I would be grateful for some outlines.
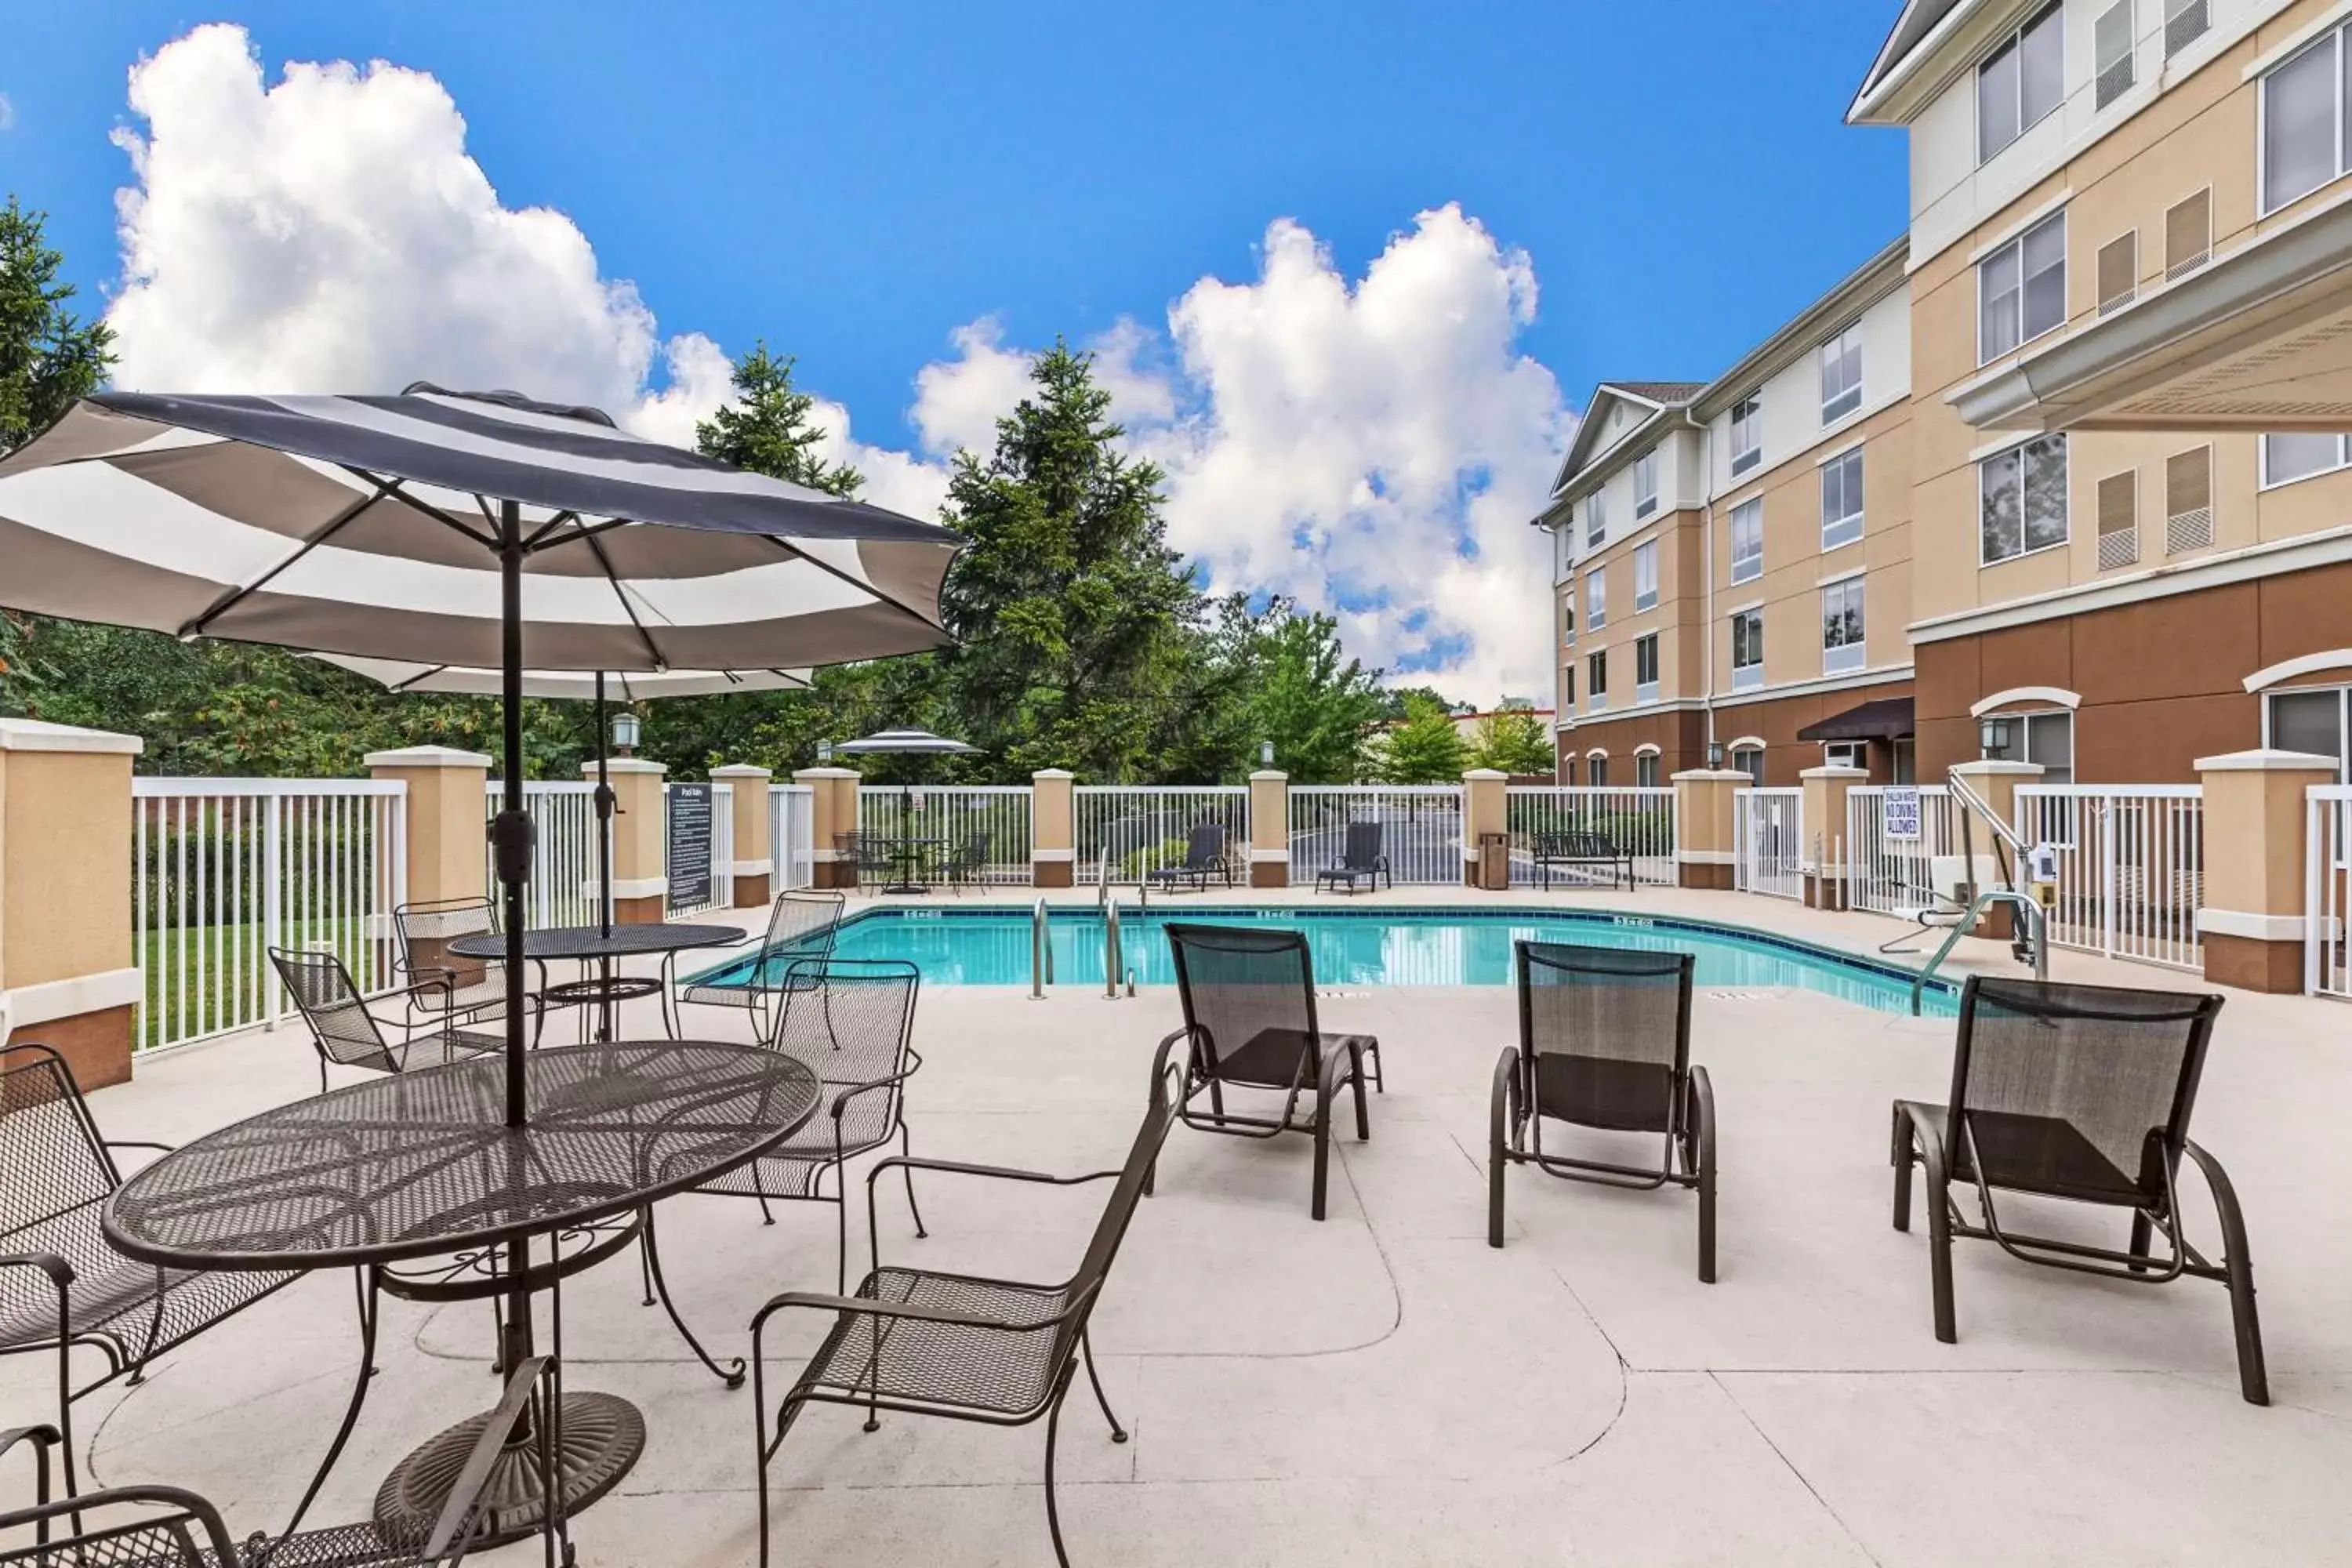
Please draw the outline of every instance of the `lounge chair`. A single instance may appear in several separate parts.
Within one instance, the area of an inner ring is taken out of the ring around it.
[[[1552,868],[1605,867],[1610,876],[1609,885],[1613,890],[1622,879],[1627,890],[1634,890],[1636,880],[1633,856],[1618,847],[1607,836],[1597,832],[1575,830],[1535,834],[1533,841],[1533,853],[1543,889],[1549,890]]]
[[[46,1045],[27,1041],[0,1047],[0,1355],[54,1352],[57,1360],[58,1422],[68,1490],[76,1489],[71,1409],[75,1402],[126,1373],[135,1386],[157,1357],[292,1281],[294,1273],[190,1271],[136,1262],[115,1250],[101,1235],[100,1215],[122,1179],[113,1152],[123,1149],[166,1150],[167,1144],[102,1139],[63,1056]],[[106,1363],[102,1374],[77,1387],[71,1378],[74,1348],[95,1348]]]
[[[684,1005],[715,1005],[749,1011],[756,1036],[764,1040],[773,1036],[776,1020],[774,1010],[786,968],[799,959],[822,961],[831,956],[846,897],[838,890],[791,889],[779,894],[773,901],[766,932],[755,955],[747,961],[751,968],[745,983],[689,983],[677,991],[681,1013]]]
[[[1261,1139],[1297,1131],[1315,1140],[1310,1213],[1317,1221],[1325,1218],[1330,1118],[1341,1088],[1352,1087],[1358,1140],[1370,1139],[1365,1083],[1381,1087],[1378,1041],[1370,1036],[1327,1034],[1319,1030],[1310,957],[1305,934],[1296,931],[1177,923],[1168,927],[1189,1044],[1180,1091],[1180,1113],[1186,1125],[1199,1130]],[[1228,1089],[1282,1094],[1279,1115],[1244,1115],[1226,1110]],[[1211,1108],[1206,1116],[1194,1113],[1191,1102],[1205,1092]]]
[[[1893,1107],[1894,1228],[1908,1231],[1913,1164],[1925,1169],[1936,1338],[1957,1342],[1951,1269],[1953,1237],[1990,1239],[2016,1258],[2136,1283],[2165,1283],[2186,1275],[2226,1283],[2230,1294],[2242,1393],[2252,1405],[2269,1403],[2245,1227],[2233,1190],[2220,1163],[2186,1135],[2221,996],[1976,976],[1963,990],[1949,1100],[1943,1105],[1901,1100]],[[2132,1215],[2125,1249],[2022,1235],[1995,1209],[1994,1190],[2126,1210]],[[2184,1237],[2175,1181],[2183,1155],[2199,1166],[2212,1198],[2221,1231],[2221,1258],[2210,1262]],[[1951,1197],[1954,1183],[1976,1187],[1982,1224],[1968,1224]],[[2157,1256],[2149,1243],[2158,1230],[2168,1245]]]
[[[1147,1110],[1121,1168],[1076,1177],[899,1155],[886,1159],[867,1173],[870,1217],[874,1184],[893,1166],[975,1178],[1060,1186],[1108,1179],[1115,1182],[1076,1273],[1055,1285],[881,1266],[879,1259],[851,1297],[788,1292],[772,1299],[751,1321],[761,1565],[769,1563],[769,1469],[799,1414],[812,1402],[865,1407],[867,1431],[877,1430],[880,1409],[1007,1426],[1047,1420],[1044,1495],[1056,1562],[1067,1568],[1055,1491],[1055,1457],[1060,1409],[1081,1360],[1116,1443],[1127,1441],[1092,1363],[1087,1325],[1174,1116],[1168,1060],[1173,1036],[1160,1047]],[[771,1425],[765,1415],[763,1335],[772,1316],[793,1309],[833,1313],[832,1329],[784,1396]]]
[[[1219,875],[1227,888],[1233,886],[1232,869],[1225,855],[1225,828],[1218,823],[1196,824],[1188,834],[1186,858],[1181,865],[1152,868],[1148,874],[1147,882],[1171,889],[1188,882],[1197,890],[1205,891],[1209,876]]]
[[[1488,1242],[1504,1247],[1505,1173],[1509,1163],[1531,1164],[1551,1176],[1646,1190],[1672,1184],[1697,1190],[1698,1278],[1712,1284],[1716,1278],[1716,1117],[1706,1069],[1688,1061],[1693,955],[1521,941],[1515,943],[1520,1039],[1496,1061],[1490,1105]],[[1570,1157],[1546,1150],[1541,1128],[1549,1121],[1608,1131],[1652,1134],[1663,1141],[1655,1167]]]
[[[1349,823],[1346,827],[1341,863],[1317,873],[1316,886],[1318,892],[1328,886],[1336,889],[1344,883],[1351,893],[1360,879],[1377,892],[1381,876],[1386,876],[1392,889],[1393,877],[1382,850],[1384,826],[1378,822]]]

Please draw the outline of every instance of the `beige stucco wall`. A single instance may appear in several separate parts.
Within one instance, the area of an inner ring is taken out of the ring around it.
[[[773,779],[772,770],[750,764],[735,764],[711,769],[710,777],[714,783],[730,785],[732,851],[736,862],[773,861],[774,847],[772,842],[772,818],[768,795]]]
[[[131,964],[130,889],[132,826],[130,796],[133,758],[131,754],[0,749],[0,991],[120,971]]]
[[[371,753],[365,761],[373,778],[404,783],[407,791],[406,847],[407,899],[415,903],[487,896],[486,826],[488,804],[486,784],[490,759],[485,754],[435,747],[421,747]]]

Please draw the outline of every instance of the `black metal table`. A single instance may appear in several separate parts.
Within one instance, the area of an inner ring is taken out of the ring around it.
[[[879,890],[890,894],[920,894],[929,891],[929,887],[915,880],[922,869],[922,861],[930,851],[944,847],[946,841],[943,837],[891,837],[886,841],[886,854],[892,861],[898,875],[898,880]]]
[[[505,1125],[503,1061],[485,1057],[376,1079],[264,1112],[168,1152],[122,1183],[101,1222],[109,1242],[130,1257],[169,1268],[274,1270],[361,1267],[508,1247],[516,1276],[552,1289],[562,1270],[529,1265],[529,1242],[636,1211],[744,1164],[795,1134],[817,1110],[821,1089],[814,1071],[796,1058],[768,1049],[719,1043],[658,1041],[545,1047],[528,1056],[528,1125]],[[632,1405],[610,1394],[564,1394],[561,1405],[559,1465],[566,1515],[599,1498],[627,1472],[644,1447],[644,1419]],[[397,1466],[378,1494],[377,1512],[390,1529],[432,1521],[487,1415],[442,1432]],[[540,1494],[531,1444],[509,1443],[510,1477],[495,1478],[484,1499],[496,1500],[507,1539],[535,1527]]]
[[[680,952],[736,945],[749,939],[742,928],[723,925],[656,922],[617,922],[608,927],[591,925],[535,929],[525,931],[525,960],[572,961],[597,965],[598,978],[592,994],[599,1008],[598,1040],[611,1041],[615,1032],[615,1004],[632,994],[660,994],[665,1026],[673,1034],[667,967]],[[616,958],[662,954],[667,970],[660,983],[635,993],[615,984],[610,967]],[[503,933],[485,932],[451,941],[445,951],[455,956],[483,961],[503,961],[507,952]]]

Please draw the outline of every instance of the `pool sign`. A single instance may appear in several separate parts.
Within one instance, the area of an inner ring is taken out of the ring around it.
[[[909,808],[911,812],[919,813],[925,810],[927,798],[925,790],[919,788],[911,790],[909,797]]]
[[[1884,837],[1889,840],[1916,840],[1920,838],[1920,794],[1916,786],[1892,786],[1885,790],[1883,796]]]
[[[710,902],[712,881],[712,790],[709,784],[674,784],[667,787],[667,863],[669,904],[674,908],[702,905]]]

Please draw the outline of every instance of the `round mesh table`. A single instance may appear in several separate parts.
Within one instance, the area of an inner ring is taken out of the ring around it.
[[[525,960],[568,961],[598,964],[598,979],[580,986],[550,987],[550,996],[562,1001],[592,1000],[600,1005],[599,1038],[609,1040],[614,1032],[614,1007],[617,1002],[646,994],[664,995],[665,1028],[669,1027],[666,982],[636,982],[614,979],[609,966],[614,959],[659,954],[669,960],[681,952],[733,945],[748,940],[743,929],[726,925],[658,922],[617,922],[608,927],[590,925],[533,929],[525,931]],[[504,934],[486,932],[453,940],[445,950],[453,956],[497,962],[508,956]]]
[[[491,1056],[377,1079],[267,1111],[166,1153],[123,1183],[104,1211],[104,1234],[125,1255],[167,1268],[282,1270],[373,1265],[508,1244],[520,1261],[530,1239],[637,1209],[723,1174],[793,1136],[816,1110],[821,1089],[803,1062],[772,1050],[711,1042],[611,1042],[536,1050],[527,1058],[527,1125],[503,1125],[503,1061]],[[608,1394],[565,1394],[557,1460],[566,1513],[594,1500],[625,1475],[644,1446],[644,1421],[633,1406]],[[445,1431],[397,1467],[378,1498],[386,1528],[429,1527],[467,1447],[484,1416]],[[518,1442],[508,1448],[513,1472],[490,1489],[506,1539],[534,1529],[540,1488],[533,1444]]]

